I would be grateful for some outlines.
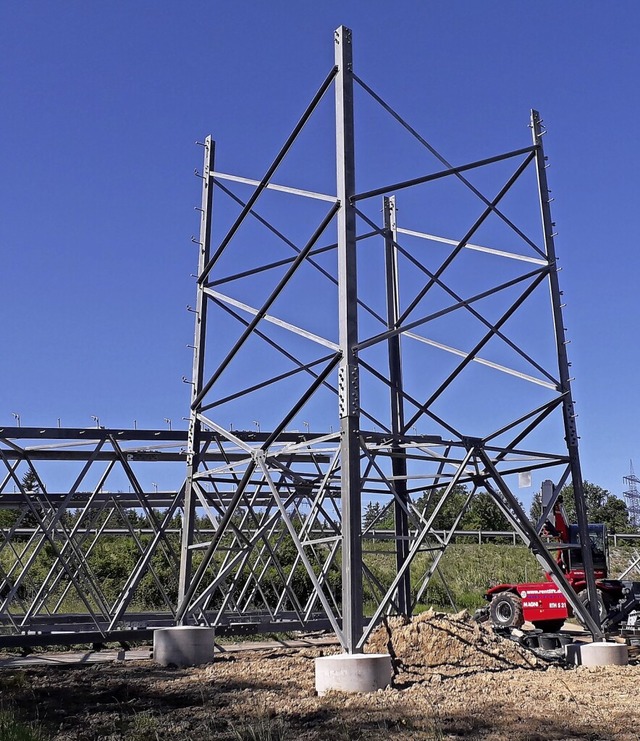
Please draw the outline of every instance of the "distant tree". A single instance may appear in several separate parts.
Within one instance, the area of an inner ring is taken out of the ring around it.
[[[41,491],[41,487],[37,476],[34,470],[29,468],[24,475],[21,481],[22,488],[25,493],[39,494]],[[25,512],[19,526],[25,528],[33,528],[38,527],[38,520],[25,502],[24,508]]]
[[[626,503],[622,500],[614,495],[610,495],[603,504],[600,510],[600,519],[607,524],[608,530],[612,533],[632,532],[637,529],[631,524],[628,509]]]
[[[468,495],[466,488],[462,485],[456,485],[440,508],[433,523],[433,528],[437,530],[446,529],[450,529],[453,525],[461,510]],[[416,502],[417,508],[422,511],[425,517],[430,517],[438,507],[447,490],[444,487],[439,489],[426,491]]]
[[[17,519],[18,515],[18,510],[12,509],[8,509],[2,508],[0,511],[0,528],[4,528],[9,529],[14,525]]]
[[[365,508],[363,516],[363,529],[390,530],[394,530],[394,509],[393,505],[389,506],[384,505],[378,502],[369,502]]]
[[[620,532],[631,532],[636,529],[630,523],[628,510],[625,502],[602,487],[584,480],[583,487],[588,520],[593,523],[605,523],[609,531],[613,533]],[[570,523],[576,523],[576,515],[573,485],[565,485],[560,493]],[[536,523],[542,512],[541,496],[538,492],[533,499],[530,511],[531,520]]]
[[[542,501],[541,492],[539,491],[533,495],[532,501],[529,512],[529,518],[534,524],[536,524],[542,513]]]
[[[0,509],[0,527],[7,528],[13,527],[17,521],[21,512],[25,512],[18,527],[29,528],[37,526],[37,520],[26,503],[22,507],[14,509]],[[32,469],[28,469],[21,479],[21,487],[24,492],[32,492],[36,493],[40,492],[40,485],[37,477],[35,473]]]
[[[461,523],[462,529],[471,530],[511,530],[511,526],[509,521],[495,502],[493,498],[490,494],[482,492],[477,494],[473,497]]]
[[[381,513],[382,508],[379,502],[369,502],[365,508],[363,519],[363,529],[369,528],[373,526],[379,518]]]
[[[30,467],[25,473],[21,481],[22,488],[26,491],[36,492],[34,493],[40,492],[41,489],[38,478],[36,474]]]

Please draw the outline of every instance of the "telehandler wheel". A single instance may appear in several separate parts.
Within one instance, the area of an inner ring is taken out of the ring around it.
[[[597,594],[598,602],[598,607],[600,622],[601,624],[607,616],[610,608],[608,596],[603,594],[604,593],[599,590]],[[578,597],[588,610],[590,604],[589,602],[587,589],[585,588],[578,593]]]
[[[520,628],[524,622],[522,607],[522,602],[520,596],[510,591],[505,591],[499,593],[494,596],[490,604],[490,613],[491,621],[495,626],[509,628]]]

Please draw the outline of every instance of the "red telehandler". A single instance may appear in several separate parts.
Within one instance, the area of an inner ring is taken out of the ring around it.
[[[573,611],[547,572],[545,582],[501,584],[488,589],[484,596],[490,603],[488,608],[491,621],[496,628],[520,628],[526,620],[547,633],[559,631],[565,620],[573,615]],[[636,618],[640,627],[640,613],[636,612],[640,605],[640,583],[608,579],[608,544],[605,524],[589,524],[588,528],[597,590],[600,622],[603,629],[608,632],[622,632],[627,635],[636,635]],[[560,495],[552,509],[553,522],[547,521],[543,532],[556,541],[549,544],[549,548],[557,551],[556,560],[570,584],[582,602],[588,606],[585,572],[582,557],[578,526],[569,523]]]

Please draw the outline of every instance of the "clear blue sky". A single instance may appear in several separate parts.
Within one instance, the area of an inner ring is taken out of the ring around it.
[[[640,469],[640,450],[636,430],[640,405],[640,346],[636,339],[639,211],[638,93],[640,5],[634,0],[618,2],[380,2],[252,2],[5,2],[0,5],[0,288],[3,306],[3,349],[0,367],[0,423],[13,424],[12,412],[20,413],[23,425],[91,426],[93,414],[106,426],[162,427],[167,416],[179,427],[188,409],[188,387],[179,380],[191,369],[192,316],[184,308],[194,301],[196,252],[189,237],[196,232],[199,183],[191,174],[201,163],[201,150],[193,144],[210,132],[217,141],[219,169],[259,178],[333,62],[332,31],[342,23],[354,30],[356,70],[448,157],[458,162],[529,144],[528,109],[539,108],[549,130],[546,140],[564,290],[584,476],[620,495],[631,457]]]

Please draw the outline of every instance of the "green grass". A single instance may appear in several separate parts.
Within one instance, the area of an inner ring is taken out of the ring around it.
[[[24,723],[19,720],[16,713],[12,710],[3,708],[0,712],[0,739],[3,741],[46,741],[48,735],[35,723]]]
[[[526,547],[509,545],[505,543],[455,544],[448,546],[421,600],[423,608],[431,606],[448,610],[475,609],[486,604],[483,596],[488,587],[498,583],[537,581],[543,579],[543,573],[537,561]],[[390,544],[367,544],[364,550],[371,551],[365,555],[366,564],[381,584],[389,586],[395,575],[395,557]],[[418,554],[411,567],[412,583],[415,589],[432,562],[433,552]],[[373,594],[369,592],[364,595],[368,605],[374,604]]]
[[[266,717],[246,722],[240,725],[230,724],[230,728],[236,741],[286,741],[288,727],[286,721],[277,716],[272,718]]]

